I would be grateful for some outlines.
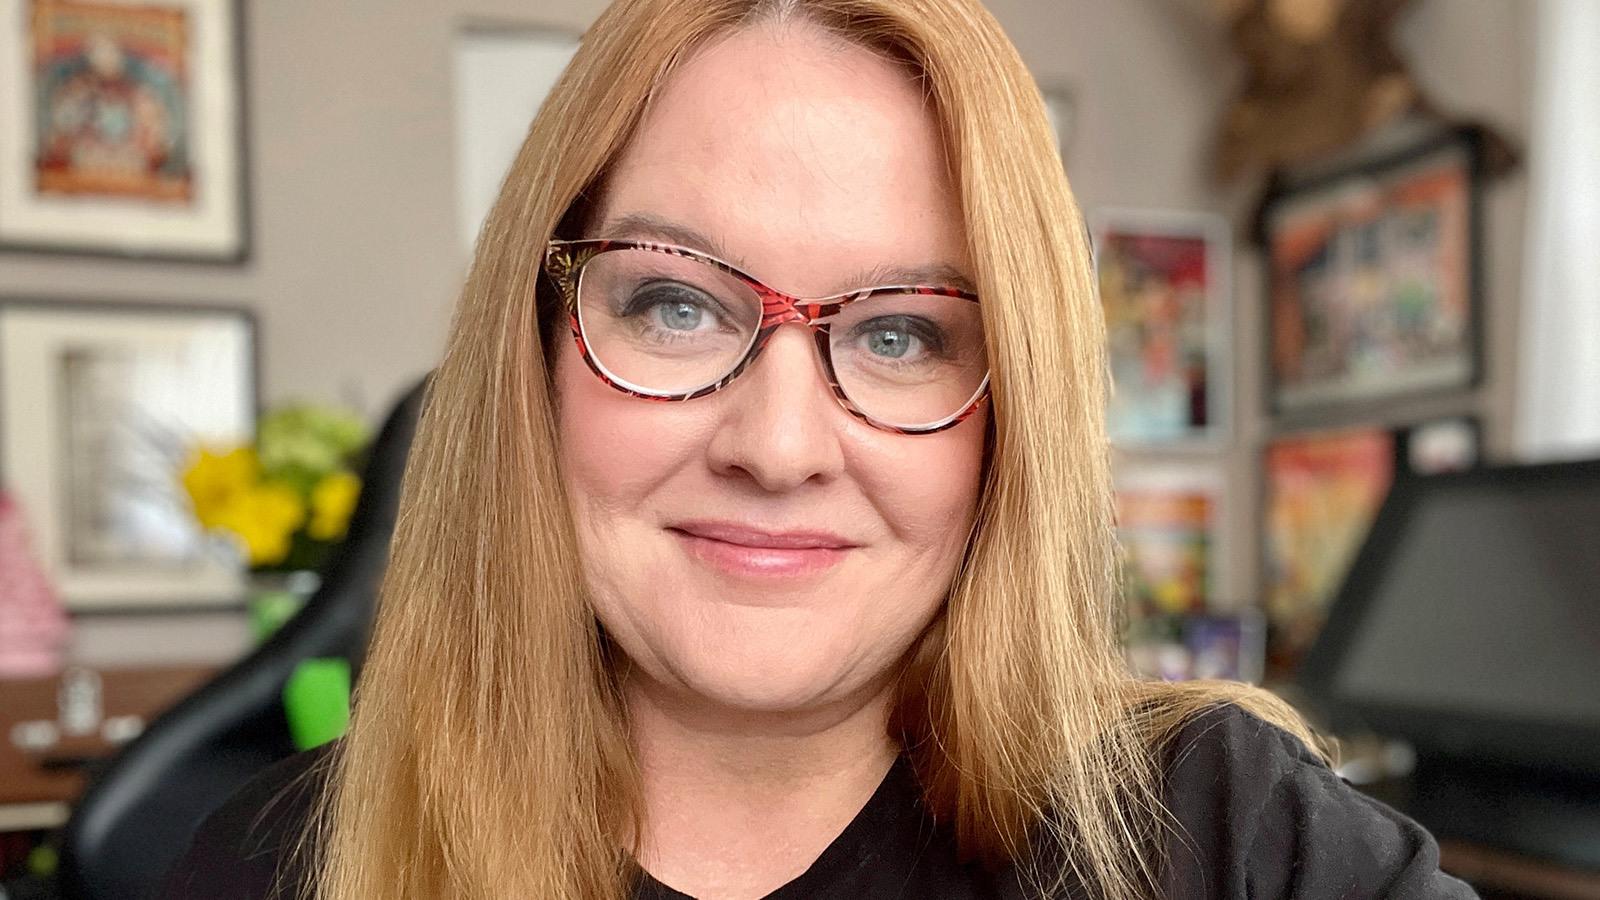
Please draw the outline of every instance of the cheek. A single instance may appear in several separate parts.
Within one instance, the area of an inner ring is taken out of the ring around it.
[[[976,511],[983,470],[987,410],[980,410],[956,428],[931,435],[911,437],[874,433],[864,439],[877,446],[864,457],[872,461],[857,468],[866,493],[900,543],[915,553],[938,557],[940,569],[954,572]]]
[[[627,396],[603,383],[585,366],[569,339],[561,342],[557,351],[555,386],[558,399],[557,431],[562,473],[575,507],[580,514],[597,508],[636,507],[648,490],[688,461],[698,439],[692,416],[686,417],[672,404],[654,403]]]
[[[628,595],[636,576],[632,566],[650,562],[626,551],[640,525],[635,521],[653,486],[679,463],[679,453],[667,442],[642,440],[638,432],[645,403],[617,392],[597,379],[579,357],[569,338],[556,345],[557,434],[560,469],[573,515],[580,561],[601,619],[615,632],[618,624],[614,598]]]
[[[661,490],[699,457],[706,425],[696,410],[683,404],[655,403],[628,396],[601,382],[584,364],[569,338],[557,350],[555,387],[558,398],[557,431],[561,473],[572,508],[580,555],[598,603],[637,595],[649,572],[660,565],[656,543]]]

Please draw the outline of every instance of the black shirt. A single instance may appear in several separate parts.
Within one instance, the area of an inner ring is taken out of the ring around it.
[[[1350,787],[1288,734],[1235,707],[1226,706],[1197,717],[1177,734],[1165,762],[1164,799],[1181,829],[1168,846],[1164,898],[1245,898],[1437,900],[1476,897],[1465,884],[1439,872],[1436,842],[1413,821]],[[768,895],[767,900],[903,898],[1022,900],[1031,896],[1014,872],[991,872],[957,859],[953,836],[927,818],[912,767],[901,757],[859,813],[803,874]],[[316,752],[280,762],[247,785],[202,825],[185,857],[175,866],[161,897],[182,900],[292,900],[294,890],[273,891],[278,865],[287,859],[285,883],[292,889],[304,875],[287,852],[304,822],[318,786],[308,774]],[[693,900],[644,874],[634,896],[638,900]],[[1087,891],[1068,889],[1067,897],[1090,896]]]

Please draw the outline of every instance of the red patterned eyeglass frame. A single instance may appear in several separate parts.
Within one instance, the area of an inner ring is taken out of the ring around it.
[[[831,356],[829,321],[819,321],[835,315],[847,305],[876,295],[903,294],[952,297],[978,303],[978,296],[954,286],[886,285],[815,299],[798,298],[773,289],[728,263],[706,253],[671,244],[633,240],[587,239],[583,240],[549,240],[543,266],[560,293],[567,310],[572,335],[584,363],[602,382],[629,396],[652,401],[680,402],[705,396],[726,387],[760,355],[780,326],[791,323],[804,324],[811,332],[830,388],[838,403],[852,415],[875,428],[898,434],[929,434],[952,428],[971,416],[989,397],[989,372],[985,373],[980,387],[962,410],[936,423],[918,427],[899,426],[877,420],[860,410],[847,396],[836,375]],[[739,280],[757,294],[762,304],[762,319],[749,349],[727,374],[704,387],[682,394],[645,394],[619,383],[606,373],[591,353],[584,338],[578,312],[578,277],[583,266],[601,253],[620,250],[646,250],[690,259],[717,269]]]

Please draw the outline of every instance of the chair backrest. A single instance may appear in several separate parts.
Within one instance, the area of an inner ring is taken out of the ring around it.
[[[362,476],[363,486],[345,538],[321,574],[321,583],[302,610],[253,652],[154,721],[91,784],[75,808],[62,836],[61,887],[66,897],[84,900],[132,900],[147,897],[184,850],[199,822],[260,770],[295,752],[280,699],[284,685],[299,662],[312,657],[344,657],[358,670],[362,661],[398,510],[402,476],[426,388],[426,379],[407,392],[390,413],[373,445]]]

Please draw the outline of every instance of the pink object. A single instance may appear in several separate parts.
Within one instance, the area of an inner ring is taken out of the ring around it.
[[[53,675],[60,667],[62,649],[68,632],[68,620],[44,571],[33,554],[19,504],[7,494],[0,492],[0,677],[8,678]]]

